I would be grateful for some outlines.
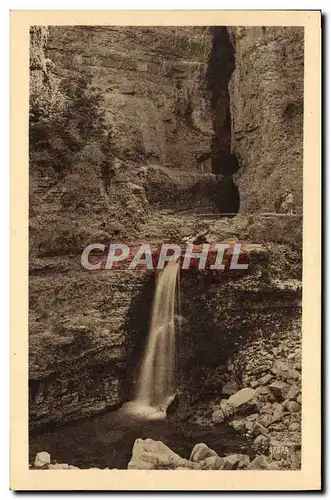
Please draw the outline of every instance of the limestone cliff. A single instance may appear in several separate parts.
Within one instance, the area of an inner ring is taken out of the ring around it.
[[[238,157],[240,166],[236,179],[239,188],[241,203],[240,210],[244,213],[250,213],[276,210],[286,194],[286,190],[290,190],[294,196],[295,209],[297,213],[302,213],[303,137],[303,106],[304,30],[300,27],[236,27],[231,30],[235,51],[235,67],[230,84],[230,95],[232,122],[232,146]]]
[[[43,107],[57,108],[62,105],[60,84],[62,80],[78,81],[84,74],[91,81],[89,91],[101,94],[100,109],[105,116],[106,129],[92,145],[86,138],[81,154],[59,168],[41,160],[30,148],[30,279],[29,283],[30,387],[30,425],[36,426],[52,421],[67,421],[120,405],[132,396],[134,374],[145,342],[154,286],[153,275],[134,272],[85,271],[80,264],[80,255],[87,243],[116,241],[129,242],[147,239],[152,243],[167,241],[182,243],[200,232],[206,234],[215,221],[200,219],[196,216],[166,215],[164,211],[190,208],[224,212],[238,212],[240,196],[242,212],[274,210],[274,204],[287,188],[293,189],[298,213],[301,200],[302,149],[302,32],[296,28],[235,28],[230,38],[225,27],[135,27],[64,26],[45,29],[37,27],[31,30],[31,96]],[[222,372],[228,352],[251,340],[248,334],[268,339],[268,331],[277,323],[276,331],[290,330],[300,315],[300,289],[292,287],[292,280],[300,280],[300,218],[267,219],[224,219],[215,237],[263,244],[258,251],[250,250],[253,260],[249,276],[219,282],[194,275],[183,280],[183,310],[187,314],[186,339],[198,346],[199,352],[190,351],[191,367],[198,362],[211,371],[218,367]],[[208,347],[204,351],[201,333],[207,328]],[[233,175],[238,181],[239,193],[233,181]],[[190,375],[196,380],[201,375],[195,372]],[[283,280],[286,272],[291,282]],[[287,315],[282,315],[285,303]]]

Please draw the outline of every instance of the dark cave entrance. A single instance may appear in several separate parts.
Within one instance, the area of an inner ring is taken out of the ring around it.
[[[212,32],[212,48],[208,62],[207,77],[207,88],[211,95],[211,103],[214,135],[211,150],[211,169],[214,174],[219,175],[219,181],[217,191],[214,199],[216,208],[219,213],[238,213],[240,205],[240,196],[238,188],[233,180],[232,176],[238,171],[240,167],[238,159],[235,153],[231,151],[231,140],[232,130],[231,125],[230,96],[228,87],[231,76],[235,68],[235,50],[226,26],[215,26],[211,28]]]

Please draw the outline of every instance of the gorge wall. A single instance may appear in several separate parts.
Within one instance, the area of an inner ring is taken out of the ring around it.
[[[236,64],[229,87],[230,95],[232,123],[232,147],[239,159],[240,167],[236,179],[240,194],[242,213],[267,212],[277,211],[287,189],[294,195],[295,211],[302,214],[303,133],[304,29],[300,27],[260,27],[239,27],[232,29],[232,37],[235,48]]]
[[[138,272],[85,271],[80,264],[81,251],[91,242],[135,242],[147,238],[152,244],[166,240],[182,243],[202,233],[201,241],[241,241],[259,246],[246,249],[252,260],[249,274],[220,282],[197,276],[183,276],[183,309],[186,319],[180,353],[186,346],[190,355],[186,367],[196,389],[200,375],[192,368],[199,362],[206,378],[218,374],[210,383],[212,396],[227,372],[228,356],[256,338],[267,338],[276,321],[277,332],[294,330],[299,337],[301,220],[297,216],[290,220],[246,215],[255,211],[274,211],[273,205],[289,186],[295,194],[298,206],[301,200],[302,138],[295,125],[301,120],[302,74],[301,30],[292,28],[238,28],[229,31],[224,27],[64,27],[31,28],[31,95],[43,96],[43,105],[57,106],[61,100],[60,83],[63,79],[78,80],[85,75],[103,98],[101,106],[106,118],[106,128],[100,140],[106,158],[103,164],[97,161],[99,151],[87,141],[83,154],[68,168],[57,170],[30,152],[30,279],[29,283],[30,425],[34,428],[46,423],[72,420],[121,405],[132,396],[134,375],[146,336],[154,283],[153,276]],[[196,211],[237,212],[239,205],[244,215],[214,223],[194,216],[165,215],[162,210],[178,210],[194,207]],[[208,350],[204,352],[200,334],[207,323]],[[199,345],[199,352],[193,350],[192,343]],[[182,380],[185,391],[189,380]],[[202,319],[195,318],[198,309]],[[273,304],[272,293],[278,297]]]

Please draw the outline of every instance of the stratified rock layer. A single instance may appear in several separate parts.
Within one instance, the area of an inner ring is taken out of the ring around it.
[[[273,27],[237,27],[232,29],[235,48],[235,67],[230,84],[230,96],[232,120],[232,146],[238,157],[240,165],[236,180],[239,188],[241,201],[240,210],[244,213],[275,211],[283,200],[287,190],[291,190],[294,197],[295,212],[302,213],[303,137],[304,29],[300,27]]]

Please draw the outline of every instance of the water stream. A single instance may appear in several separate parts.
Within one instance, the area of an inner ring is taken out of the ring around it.
[[[148,339],[138,379],[135,400],[127,405],[128,411],[153,418],[164,418],[166,409],[175,394],[174,380],[175,376],[175,350],[176,342],[175,331],[176,325],[175,320],[177,296],[179,305],[179,296],[176,292],[179,281],[179,263],[172,261],[157,275],[157,283],[153,303],[151,320]]]

